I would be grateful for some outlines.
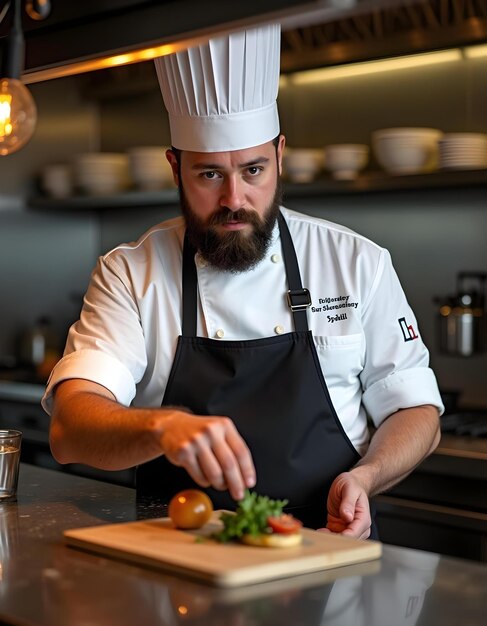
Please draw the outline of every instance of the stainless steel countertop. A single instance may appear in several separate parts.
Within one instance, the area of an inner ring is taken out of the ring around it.
[[[161,510],[154,504],[137,506],[134,490],[23,464],[21,468],[18,502],[0,504],[0,623],[30,626],[112,626],[196,624],[200,626],[313,625],[342,626],[437,626],[479,625],[484,623],[487,612],[487,565],[442,557],[431,553],[385,546],[382,560],[274,582],[230,590],[220,590],[182,578],[80,551],[63,545],[63,529],[161,516]]]

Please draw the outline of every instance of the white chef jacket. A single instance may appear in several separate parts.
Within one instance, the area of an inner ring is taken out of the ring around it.
[[[282,208],[295,246],[303,284],[310,291],[312,304],[308,311],[308,321],[331,398],[344,430],[359,453],[364,454],[368,440],[367,413],[376,426],[398,409],[428,404],[443,408],[434,373],[428,366],[429,354],[421,339],[416,320],[403,292],[387,251],[364,237],[342,226]],[[100,258],[91,279],[79,320],[70,329],[64,355],[51,374],[42,405],[50,413],[53,388],[64,379],[77,378],[93,381],[109,389],[121,404],[145,407],[161,405],[181,329],[182,303],[182,249],[185,225],[181,217],[154,226],[136,242],[119,246]],[[199,297],[197,334],[220,341],[256,339],[294,331],[293,320],[286,300],[287,284],[277,223],[271,244],[263,260],[252,270],[236,274],[217,270],[196,254]],[[276,376],[275,393],[287,393]]]

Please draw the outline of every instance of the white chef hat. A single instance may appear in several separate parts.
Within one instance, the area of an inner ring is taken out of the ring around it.
[[[212,39],[201,45],[169,55],[155,59],[155,65],[165,105],[168,110],[172,145],[179,149],[200,152],[219,152],[243,149],[263,144],[275,138],[279,133],[279,120],[276,100],[278,92],[280,64],[280,24],[271,24],[233,33]]]

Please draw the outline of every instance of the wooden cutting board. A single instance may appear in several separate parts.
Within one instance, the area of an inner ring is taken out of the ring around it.
[[[221,528],[220,511],[215,511],[209,523],[196,531],[183,531],[175,529],[169,518],[164,518],[75,529],[63,532],[68,545],[135,563],[189,576],[220,587],[231,587],[278,579],[306,573],[315,572],[376,559],[381,556],[381,542],[366,541],[303,529],[303,545],[291,548],[271,548],[253,547],[240,544],[220,544],[209,537]]]

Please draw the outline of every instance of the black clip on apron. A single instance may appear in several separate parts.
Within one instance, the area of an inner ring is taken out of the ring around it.
[[[287,509],[308,527],[317,528],[326,526],[328,490],[338,474],[351,468],[360,458],[344,431],[331,402],[311,333],[308,329],[306,310],[311,302],[309,292],[302,287],[298,263],[290,234],[283,215],[279,214],[278,221],[289,291],[285,295],[293,315],[295,331],[267,338],[239,341],[223,341],[196,336],[197,308],[197,274],[194,259],[195,251],[185,237],[183,256],[183,324],[162,405],[189,407],[197,415],[222,415],[230,417],[251,450],[256,470],[257,481],[255,491],[275,499],[288,499]],[[137,468],[137,489],[139,495],[167,501],[181,489],[200,488],[182,468],[175,466],[162,456]],[[205,488],[216,509],[235,509],[235,504],[228,492]]]

